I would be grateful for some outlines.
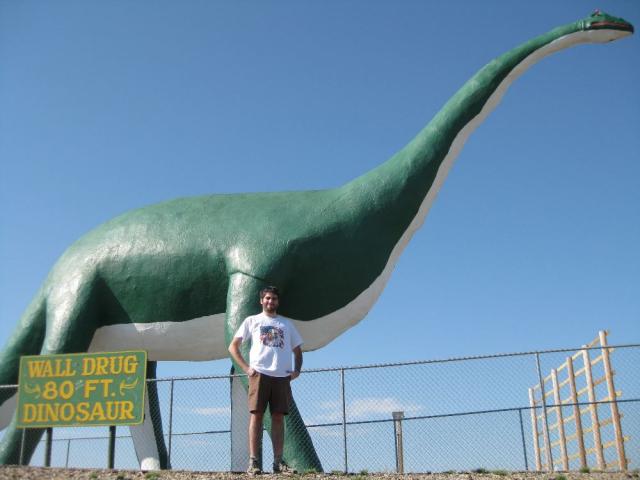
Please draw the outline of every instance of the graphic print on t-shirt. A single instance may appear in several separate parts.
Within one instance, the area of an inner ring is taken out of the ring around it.
[[[274,326],[260,326],[260,339],[263,345],[271,347],[284,348],[284,333],[282,329]]]

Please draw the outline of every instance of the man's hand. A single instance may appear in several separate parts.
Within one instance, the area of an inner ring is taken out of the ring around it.
[[[293,350],[294,360],[294,370],[290,372],[290,379],[293,380],[299,377],[301,368],[302,368],[303,356],[302,351],[300,346],[296,346]]]
[[[240,351],[240,346],[242,342],[242,339],[236,336],[232,341],[228,349],[230,353],[232,358],[236,363],[247,375],[251,377],[257,375],[257,372],[247,364],[242,355]]]

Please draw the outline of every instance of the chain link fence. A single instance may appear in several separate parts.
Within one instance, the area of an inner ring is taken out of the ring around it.
[[[592,374],[594,398],[585,400],[586,381],[578,381],[582,394],[575,402],[566,394],[567,384],[558,388],[560,405],[550,393],[532,405],[529,390],[547,382],[549,373],[560,367],[577,350],[559,350],[392,364],[306,370],[292,385],[295,400],[324,472],[437,472],[485,469],[520,471],[542,469],[564,470],[560,457],[566,454],[569,470],[599,469],[596,456],[598,447],[594,442],[594,430],[598,429],[607,470],[619,470],[615,424],[611,415],[612,403],[618,407],[627,469],[636,470],[640,465],[640,345],[621,345],[585,349],[592,358],[606,349],[610,354],[617,394],[611,398],[596,360]],[[168,378],[156,380],[165,441],[172,468],[199,471],[230,471],[230,395],[231,376]],[[107,464],[108,428],[60,428],[53,431],[50,465],[55,466],[84,467],[103,467]],[[115,468],[139,469],[132,440],[126,428],[118,428],[115,440]],[[585,467],[577,450],[579,442],[575,427],[575,406],[582,423]],[[31,465],[44,465],[45,443],[43,439],[32,458]],[[271,465],[272,456],[269,436],[264,434],[264,465]],[[589,423],[594,409],[599,416],[598,426]],[[566,426],[561,439],[558,424]]]

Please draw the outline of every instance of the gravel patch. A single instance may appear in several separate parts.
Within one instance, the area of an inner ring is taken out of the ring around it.
[[[605,472],[583,473],[569,472],[553,473],[513,472],[479,473],[468,472],[413,474],[400,475],[396,474],[372,474],[368,473],[343,475],[339,474],[311,474],[288,476],[265,474],[258,477],[250,477],[245,474],[237,474],[225,472],[203,472],[168,470],[147,472],[130,470],[88,469],[72,469],[36,467],[0,466],[0,480],[185,480],[246,480],[250,478],[268,479],[287,478],[294,480],[640,480],[640,475],[638,471],[626,472]]]

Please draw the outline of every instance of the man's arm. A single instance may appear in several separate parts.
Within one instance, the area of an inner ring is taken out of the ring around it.
[[[254,376],[257,372],[248,365],[244,359],[240,351],[240,346],[242,342],[242,338],[238,337],[234,337],[228,349],[233,359],[248,376]]]
[[[301,346],[298,346],[293,349],[294,359],[294,370],[291,374],[291,380],[296,379],[300,374],[302,366],[303,360],[303,356]]]

